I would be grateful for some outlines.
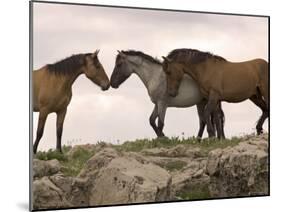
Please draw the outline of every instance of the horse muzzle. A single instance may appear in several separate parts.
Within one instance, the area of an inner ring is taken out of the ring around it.
[[[110,87],[110,83],[108,83],[106,84],[101,86],[102,91],[105,91],[109,89]]]
[[[112,80],[110,83],[110,86],[115,89],[116,89],[120,86],[118,84],[113,82]]]

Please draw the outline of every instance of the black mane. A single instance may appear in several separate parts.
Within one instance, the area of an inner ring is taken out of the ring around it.
[[[154,58],[151,56],[144,53],[140,51],[132,50],[128,50],[126,51],[122,51],[122,53],[124,53],[126,55],[135,56],[139,56],[153,63],[156,63],[160,65],[162,64],[161,61],[156,58]]]
[[[170,59],[175,60],[179,62],[185,62],[187,61],[192,63],[195,64],[202,62],[210,58],[212,58],[216,59],[220,61],[227,61],[226,59],[220,56],[212,54],[213,53],[207,52],[203,52],[195,49],[191,49],[184,48],[180,49],[177,49],[173,50],[169,53],[167,57]]]
[[[84,65],[84,60],[85,56],[90,55],[92,54],[90,53],[86,53],[88,54],[78,54],[70,56],[55,63],[47,65],[48,71],[51,73],[65,75],[74,73],[80,68]]]

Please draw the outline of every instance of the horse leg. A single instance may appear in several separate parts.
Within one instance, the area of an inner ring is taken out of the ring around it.
[[[268,111],[263,111],[262,115],[259,120],[257,124],[257,128],[262,130],[260,130],[260,133],[257,134],[259,135],[263,133],[263,128],[262,127],[264,122],[268,117]]]
[[[224,114],[221,108],[221,103],[220,101],[216,108],[213,114],[212,114],[214,119],[216,131],[217,131],[217,137],[220,139],[225,139],[224,128]]]
[[[163,104],[159,104],[158,107],[158,126],[159,134],[160,136],[158,137],[163,137],[166,135],[163,132],[164,124],[165,116],[167,107],[165,107],[167,106]]]
[[[214,129],[215,136],[220,139],[221,138],[221,134],[220,125],[219,115],[216,109],[211,115],[211,118]]]
[[[206,120],[207,125],[207,129],[209,136],[209,138],[215,137],[215,133],[213,123],[212,125],[211,115],[214,111],[215,112],[218,102],[218,98],[216,93],[214,91],[210,91],[208,102],[204,111],[204,120]]]
[[[150,116],[149,120],[150,124],[155,132],[158,138],[160,136],[159,134],[158,127],[156,125],[156,119],[158,115],[157,105],[156,104]]]
[[[57,120],[56,124],[57,138],[56,148],[58,151],[62,153],[61,142],[62,133],[63,129],[63,125],[65,117],[67,110],[66,108],[63,109],[57,112]]]
[[[197,110],[199,118],[199,130],[197,136],[197,140],[201,140],[201,138],[202,138],[206,123],[204,119],[204,111],[206,104],[206,102],[204,101],[201,102],[196,105],[197,106]]]
[[[45,123],[48,115],[48,112],[45,110],[40,110],[39,115],[38,123],[37,127],[37,131],[36,138],[35,142],[33,146],[33,153],[36,154],[37,150],[40,140],[42,137],[43,136]]]
[[[219,126],[218,123],[218,119],[216,115],[216,112],[215,111],[211,113],[210,117],[214,132],[215,136],[217,136],[217,127]]]
[[[258,98],[258,96],[252,96],[250,99],[252,102],[262,110],[262,114],[258,121],[258,122],[256,126],[257,134],[259,135],[263,133],[263,129],[262,127],[264,122],[268,116],[268,110],[266,102],[261,98]]]
[[[224,125],[225,123],[225,116],[221,106],[221,101],[218,106],[219,115],[220,119],[221,133],[222,139],[225,139]]]

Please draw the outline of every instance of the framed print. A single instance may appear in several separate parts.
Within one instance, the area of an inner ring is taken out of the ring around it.
[[[217,12],[187,11],[153,8],[142,8],[59,2],[30,1],[30,187],[30,207],[31,211],[128,205],[248,197],[266,196],[270,195],[269,186],[269,118],[270,114],[269,67],[269,15],[229,14]]]

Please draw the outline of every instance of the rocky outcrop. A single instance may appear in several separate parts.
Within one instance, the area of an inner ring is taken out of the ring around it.
[[[240,196],[263,195],[268,195],[268,172],[269,174],[268,165],[268,141],[256,137],[256,138],[243,142],[236,146],[223,149],[217,149],[209,153],[207,161],[206,172],[210,177],[210,182],[209,189],[212,197],[233,197]]]
[[[74,206],[90,206],[99,205],[120,204],[144,202],[167,201],[171,199],[171,175],[164,169],[146,160],[142,156],[135,154],[121,154],[111,148],[105,148],[88,160],[78,177],[67,177],[61,174],[45,177],[33,181],[34,209],[55,208]]]
[[[149,162],[142,157],[136,154],[117,153],[115,149],[107,148],[98,153],[90,159],[88,161],[84,168],[79,175],[79,177],[88,178],[90,183],[89,196],[89,204],[91,205],[118,204],[142,202],[161,201],[170,200],[171,186],[171,176],[166,170]]]
[[[172,186],[173,190],[174,198],[179,200],[184,199],[191,199],[193,198],[198,199],[193,195],[196,193],[208,190],[208,187],[210,179],[208,175],[205,172],[206,163],[206,159],[201,159],[197,160],[190,160],[190,161],[187,166],[180,170],[178,170],[172,173],[173,176],[172,181]],[[202,198],[199,195],[198,198]],[[207,195],[209,194],[204,194]]]
[[[180,144],[174,147],[170,148],[160,148],[146,149],[142,151],[142,154],[147,155],[153,156],[168,157],[184,157],[191,158],[202,157],[202,153],[199,147],[188,147],[184,145]]]
[[[92,205],[115,204],[145,202],[165,201],[170,200],[171,186],[171,177],[168,172],[160,167],[150,163],[143,164],[132,158],[121,157],[113,160],[111,162],[105,169],[101,170],[96,177],[94,185],[90,192],[90,204]]]
[[[38,178],[46,176],[49,176],[53,175],[57,173],[61,170],[61,166],[58,160],[54,159],[52,160],[46,161],[35,159],[33,161],[33,176],[34,178]]]
[[[33,159],[33,209],[59,208],[134,203],[190,199],[201,199],[219,197],[230,197],[268,194],[268,142],[266,136],[249,136],[238,144],[224,148],[217,148],[211,151],[198,146],[181,144],[170,148],[161,148],[145,149],[138,153],[118,150],[111,145],[104,144],[73,147],[67,154],[68,161],[78,157],[83,153],[89,151],[94,155],[87,160],[78,176],[66,176],[63,171],[64,166],[57,160],[42,161]]]
[[[63,191],[59,188],[47,177],[43,177],[43,178],[36,180],[34,180],[33,185],[33,209],[41,209],[60,208],[68,207],[72,206],[66,199]]]

